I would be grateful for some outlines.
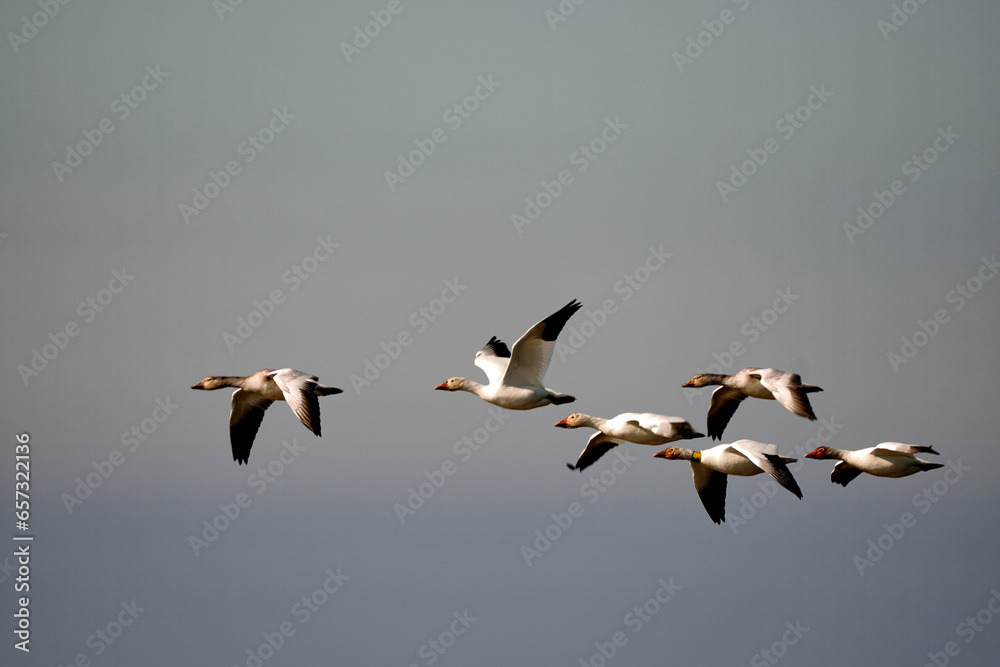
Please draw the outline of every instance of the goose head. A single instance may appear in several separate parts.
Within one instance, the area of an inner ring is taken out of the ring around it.
[[[654,457],[670,460],[674,460],[683,459],[690,460],[694,452],[691,450],[681,447],[671,446],[655,454]]]
[[[467,390],[467,379],[460,377],[453,377],[440,384],[433,388],[436,390],[453,391],[463,390]]]
[[[192,389],[205,390],[213,390],[221,388],[228,385],[225,378],[214,376],[210,376],[191,387]]]
[[[713,384],[717,384],[717,377],[711,374],[703,373],[694,376],[692,379],[682,385],[682,387],[695,387],[693,388],[701,387]]]
[[[809,458],[821,460],[822,459],[827,459],[838,458],[833,455],[829,448],[821,446],[804,455],[805,458]]]
[[[582,427],[580,426],[585,426],[588,420],[588,416],[581,413],[573,413],[553,425],[556,427],[572,429]]]

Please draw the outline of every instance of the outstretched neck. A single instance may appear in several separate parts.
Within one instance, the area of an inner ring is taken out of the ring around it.
[[[486,386],[475,381],[463,377],[461,382],[458,386],[458,389],[472,393],[482,397],[482,393]]]
[[[214,378],[210,389],[216,389],[226,387],[242,388],[247,378],[242,376],[224,376]]]
[[[702,375],[705,379],[704,384],[709,385],[725,385],[731,376],[723,374],[715,374],[707,373]]]

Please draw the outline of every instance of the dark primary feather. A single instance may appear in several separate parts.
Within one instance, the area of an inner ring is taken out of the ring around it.
[[[509,358],[511,355],[510,351],[506,344],[495,336],[493,336],[481,349],[482,352],[489,353],[499,357]]]
[[[772,478],[785,488],[801,499],[802,495],[801,491],[790,471],[788,469],[784,457],[772,454],[762,454],[772,464],[773,468],[769,473]]]
[[[697,490],[703,505],[714,523],[719,524],[725,521],[725,505],[728,475],[714,471],[712,471],[708,479],[707,485],[703,489]]]
[[[253,442],[261,424],[266,410],[274,401],[259,398],[251,405],[247,405],[242,413],[231,416],[230,427],[231,446],[234,460],[242,464],[247,463]],[[235,392],[232,404],[236,405]]]
[[[547,341],[555,341],[563,328],[573,314],[583,306],[575,299],[555,313],[551,315],[544,320],[545,327],[542,333],[542,340]]]
[[[588,442],[587,446],[580,456],[575,464],[567,463],[568,469],[582,471],[593,464],[609,451],[619,444],[613,440],[600,438],[600,433],[590,440],[594,443]]]
[[[707,420],[707,427],[709,438],[720,440],[727,425],[742,401],[746,399],[746,395],[741,392],[724,387],[718,387],[713,393]]]
[[[850,482],[863,473],[861,469],[851,466],[845,462],[841,461],[835,465],[831,473],[831,482],[842,485],[846,487]]]

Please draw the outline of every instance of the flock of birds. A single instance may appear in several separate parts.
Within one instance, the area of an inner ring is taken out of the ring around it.
[[[575,397],[546,388],[543,383],[559,333],[582,304],[575,300],[533,326],[511,348],[494,336],[476,354],[474,363],[484,371],[489,381],[486,385],[461,377],[452,377],[434,388],[446,391],[466,391],[506,410],[528,410],[551,404],[560,405],[576,401]],[[266,409],[276,400],[286,401],[299,420],[317,436],[321,436],[319,397],[341,393],[340,389],[319,384],[318,377],[288,368],[277,370],[264,369],[249,376],[208,377],[191,387],[206,391],[235,386],[231,401],[230,437],[234,461],[245,464]],[[800,499],[802,494],[787,465],[797,459],[778,455],[776,445],[745,439],[699,451],[673,445],[653,455],[658,458],[690,461],[695,488],[711,519],[718,524],[725,520],[725,501],[728,475],[749,476],[765,473]],[[741,402],[749,397],[777,401],[795,415],[816,420],[807,394],[822,391],[820,387],[803,384],[799,375],[768,368],[746,368],[732,375],[700,373],[682,386],[687,387],[719,386],[713,393],[707,417],[708,437],[718,440]],[[685,419],[650,413],[623,413],[609,419],[574,412],[554,425],[569,429],[585,427],[597,430],[570,469],[583,471],[614,447],[625,442],[654,446],[703,437]],[[869,448],[852,451],[820,446],[804,456],[810,459],[837,459],[830,481],[845,486],[862,472],[881,477],[902,477],[943,466],[916,458],[917,453],[938,454],[930,447],[888,442]]]

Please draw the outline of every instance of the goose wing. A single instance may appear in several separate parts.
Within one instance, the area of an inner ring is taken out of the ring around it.
[[[510,351],[506,344],[494,336],[476,354],[474,364],[483,369],[487,376],[490,384],[496,384],[501,382],[507,370],[511,355]]]
[[[579,456],[575,465],[567,462],[567,466],[572,470],[576,470],[581,471],[593,464],[609,451],[623,442],[618,439],[612,438],[600,432],[596,432],[588,441],[586,446]]]
[[[250,451],[266,410],[272,404],[272,400],[266,399],[257,394],[238,388],[232,395],[230,421],[230,435],[233,459],[241,464],[247,463]]]
[[[795,414],[812,420],[816,419],[803,386],[799,375],[771,369],[759,369],[752,374],[757,377],[763,387],[770,391],[777,401],[787,409]]]
[[[746,399],[746,395],[738,390],[723,386],[721,386],[713,392],[707,418],[707,427],[710,438],[720,440],[723,432],[731,418],[742,401]]]
[[[801,499],[802,493],[791,473],[788,469],[783,457],[777,455],[777,447],[772,444],[762,443],[750,440],[739,440],[729,446],[745,456],[782,486]]]
[[[282,392],[291,409],[302,423],[317,436],[321,436],[320,410],[316,389],[319,378],[291,369],[282,369],[269,374]]]
[[[834,467],[831,473],[831,482],[845,486],[857,477],[862,474],[863,471],[843,461],[839,461]]]
[[[883,442],[872,449],[871,454],[879,456],[891,456],[900,454],[913,455],[920,453],[926,453],[938,455],[939,453],[931,447],[927,446],[919,446],[893,442]]]
[[[503,383],[507,385],[526,387],[544,387],[543,380],[551,359],[556,339],[570,317],[583,305],[574,300],[555,313],[542,320],[529,329],[514,345],[510,355],[510,359],[503,378]]]
[[[713,470],[698,461],[690,461],[691,465],[694,484],[703,505],[714,523],[721,524],[725,519],[725,504],[728,475]]]
[[[642,413],[635,416],[639,425],[657,435],[670,438],[675,437],[690,439],[704,436],[695,431],[687,421],[682,418],[651,413]]]

